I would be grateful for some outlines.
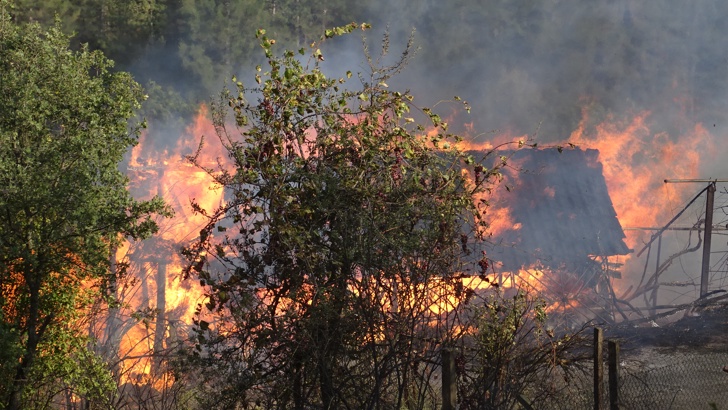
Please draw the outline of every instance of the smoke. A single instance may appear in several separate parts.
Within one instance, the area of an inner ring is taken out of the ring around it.
[[[632,226],[665,224],[703,185],[661,186],[664,178],[726,178],[728,167],[723,159],[727,151],[717,139],[727,131],[728,48],[724,47],[728,32],[728,4],[715,0],[693,3],[674,1],[641,2],[626,0],[598,1],[543,1],[539,2],[498,0],[486,2],[398,2],[396,8],[383,4],[370,10],[376,27],[396,27],[397,42],[404,43],[409,27],[415,27],[420,53],[396,87],[411,89],[419,101],[429,105],[456,94],[472,103],[472,114],[459,113],[452,125],[471,123],[477,143],[499,133],[534,136],[540,144],[563,143],[576,135],[580,146],[602,150],[601,160],[615,163],[609,176],[610,192],[614,186],[643,187],[619,199],[652,206],[641,208],[642,216],[627,222]],[[664,281],[694,281],[701,262],[683,257],[674,262],[672,276],[668,272]],[[670,231],[671,243],[663,242],[662,259],[696,243],[696,236]],[[678,222],[683,226],[691,226],[702,217],[705,205],[695,205],[694,210]],[[618,139],[620,133],[605,130],[628,130],[638,117],[640,124],[628,146]],[[553,231],[556,227],[548,221],[541,222],[542,231]],[[644,258],[629,268],[641,273],[645,262]],[[611,145],[621,147],[609,159],[604,157]],[[726,247],[714,241],[713,252]],[[721,269],[722,260],[713,262],[713,269]],[[640,234],[647,241],[651,231]],[[726,205],[718,202],[719,214]],[[465,126],[458,131],[471,132]]]
[[[633,115],[644,110],[651,111],[656,132],[665,131],[676,135],[700,122],[722,130],[725,126],[726,65],[728,53],[721,43],[728,33],[728,25],[721,21],[727,8],[720,0],[688,4],[676,1],[640,2],[617,0],[605,2],[553,1],[532,2],[498,0],[485,3],[465,1],[443,2],[420,2],[402,1],[393,6],[388,3],[370,10],[376,27],[390,26],[399,43],[403,43],[410,29],[415,27],[420,53],[400,83],[428,103],[457,94],[469,100],[474,108],[472,117],[478,130],[500,129],[519,134],[537,134],[544,142],[564,140],[578,126],[584,106],[595,114],[592,118],[599,123],[608,112],[617,116]]]
[[[600,124],[609,114],[620,120],[648,110],[653,133],[665,132],[676,139],[699,123],[715,136],[726,132],[726,97],[728,89],[728,48],[722,46],[728,35],[728,5],[719,0],[705,0],[695,4],[676,0],[641,2],[630,0],[587,1],[569,0],[513,0],[393,1],[371,0],[364,2],[340,1],[331,2],[283,1],[258,3],[213,1],[204,6],[191,2],[162,2],[147,14],[135,15],[136,9],[118,7],[120,23],[95,14],[98,10],[80,5],[78,10],[53,10],[63,12],[71,30],[79,31],[78,39],[101,45],[143,84],[154,83],[174,89],[161,96],[151,95],[160,107],[150,109],[149,119],[171,122],[176,112],[189,119],[198,103],[214,96],[233,74],[245,80],[262,57],[253,33],[261,27],[287,47],[305,47],[317,30],[354,21],[370,21],[375,29],[367,35],[374,46],[385,29],[389,30],[393,52],[405,45],[413,28],[419,52],[405,74],[389,84],[394,87],[411,89],[423,106],[457,95],[471,102],[474,113],[469,116],[459,112],[451,125],[472,123],[476,135],[485,140],[492,129],[517,135],[534,135],[544,142],[563,141],[579,125],[586,110],[593,124]],[[330,42],[325,53],[343,71],[359,71],[364,66],[358,38]],[[32,10],[25,10],[28,19],[37,19]],[[77,21],[74,12],[84,17]]]

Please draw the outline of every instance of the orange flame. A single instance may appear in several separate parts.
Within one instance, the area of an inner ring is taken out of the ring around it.
[[[175,210],[174,218],[158,221],[160,229],[159,235],[141,244],[125,244],[117,250],[117,260],[128,260],[136,276],[120,292],[128,298],[127,323],[137,323],[127,329],[121,337],[119,352],[122,382],[150,385],[157,389],[163,389],[171,380],[164,373],[154,374],[154,356],[160,355],[159,349],[170,349],[181,331],[192,322],[196,306],[203,298],[203,290],[182,280],[183,261],[178,250],[197,236],[208,219],[204,214],[194,212],[190,202],[194,201],[204,210],[216,210],[223,202],[223,188],[213,184],[214,180],[206,171],[190,163],[185,157],[197,153],[201,136],[206,137],[196,160],[206,168],[215,169],[223,160],[215,156],[223,152],[206,108],[202,106],[193,122],[173,148],[156,149],[150,141],[150,132],[142,134],[138,145],[132,150],[128,168],[131,190],[137,198],[148,199],[156,195],[160,196]]]
[[[610,195],[622,227],[646,226],[651,227],[660,226],[669,220],[673,211],[666,202],[666,197],[680,200],[690,193],[692,188],[684,185],[680,186],[664,184],[664,179],[687,179],[699,177],[700,157],[712,152],[713,142],[712,137],[699,123],[691,133],[672,138],[664,132],[652,134],[648,121],[650,112],[642,112],[629,121],[617,121],[611,118],[597,125],[593,134],[589,134],[585,129],[590,117],[585,113],[578,127],[572,134],[569,141],[581,147],[599,149],[599,159],[602,164]],[[630,230],[627,234],[627,244],[633,249],[644,239],[644,233]],[[664,189],[665,195],[658,194]]]
[[[177,216],[169,221],[161,221],[161,246],[156,247],[155,258],[141,258],[142,271],[134,285],[138,288],[145,283],[147,288],[133,291],[133,309],[140,310],[144,307],[158,309],[155,294],[164,289],[165,295],[164,318],[190,324],[196,305],[203,297],[201,289],[182,282],[179,278],[183,263],[176,251],[179,247],[195,237],[206,220],[205,216],[192,211],[188,201],[195,200],[204,210],[216,209],[223,201],[223,188],[210,188],[214,180],[204,171],[184,160],[182,156],[196,153],[199,136],[205,136],[206,145],[198,158],[203,165],[212,169],[222,160],[214,156],[223,152],[204,105],[183,138],[179,138],[175,148],[156,150],[149,141],[150,133],[143,135],[138,146],[133,150],[129,163],[129,172],[136,195],[143,198],[161,194],[174,208]],[[672,138],[664,133],[651,133],[649,123],[650,112],[644,112],[627,121],[620,121],[610,118],[594,127],[588,127],[589,118],[585,111],[582,120],[568,141],[583,148],[598,148],[610,195],[622,226],[658,226],[669,218],[671,209],[653,193],[664,188],[673,199],[685,195],[673,186],[661,187],[665,178],[698,178],[698,161],[701,154],[711,150],[711,135],[699,125],[689,134]],[[475,291],[491,289],[494,283],[501,287],[546,293],[554,287],[564,288],[560,296],[548,299],[547,313],[570,309],[580,306],[578,293],[582,292],[583,284],[557,272],[533,266],[524,267],[517,272],[503,272],[496,278],[491,275],[487,280],[477,277],[462,279],[463,287]],[[155,330],[153,318],[150,323],[143,320],[124,334],[119,356],[142,357],[155,348]],[[521,229],[513,220],[510,209],[499,203],[497,193],[480,199],[491,202],[485,213],[489,223],[489,233],[495,236],[507,230]],[[502,133],[478,143],[463,141],[457,146],[464,150],[491,150],[504,144],[506,149],[515,148],[507,142],[528,141],[527,136],[516,136]],[[152,380],[153,364],[151,360],[127,360],[130,380]],[[452,310],[461,299],[434,295],[431,300],[415,302],[429,304],[433,313],[438,314]],[[627,245],[634,248],[643,238],[639,232],[628,233]],[[166,280],[159,284],[153,273],[159,270],[162,263],[166,266]],[[519,177],[513,169],[503,169],[505,183]],[[165,328],[164,340],[173,338],[174,327],[168,323]],[[120,256],[130,250],[128,246],[119,251]],[[544,194],[553,196],[548,187],[544,187]]]

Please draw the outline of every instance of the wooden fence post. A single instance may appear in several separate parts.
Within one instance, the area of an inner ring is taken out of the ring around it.
[[[608,354],[609,388],[610,410],[619,410],[619,360],[620,362],[619,356],[620,350],[618,341],[610,340],[608,343]]]
[[[442,356],[442,397],[443,401],[442,410],[455,410],[457,406],[457,397],[456,370],[454,357],[452,351],[448,349],[443,349],[441,354]]]
[[[594,346],[594,369],[593,367],[594,375],[594,390],[593,388],[594,396],[594,410],[602,410],[603,386],[603,333],[601,328],[595,327],[594,330],[594,338],[593,342]]]

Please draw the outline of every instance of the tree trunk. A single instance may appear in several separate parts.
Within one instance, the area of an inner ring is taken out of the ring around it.
[[[157,287],[156,304],[156,321],[153,348],[154,357],[152,373],[156,375],[160,370],[164,348],[164,341],[166,330],[166,285],[167,265],[165,261],[161,261],[158,265],[156,280]]]
[[[319,338],[318,342],[321,347],[318,351],[319,384],[323,409],[328,410],[333,409],[336,396],[336,388],[334,384],[335,372],[337,360],[340,356],[343,347],[341,341],[341,315],[346,304],[347,280],[347,275],[342,273],[348,270],[343,269],[333,274],[338,277],[331,279],[332,287],[328,300],[323,308],[320,323],[316,324],[319,330]]]
[[[23,272],[25,272],[24,279],[28,288],[29,300],[28,317],[24,331],[27,335],[27,342],[24,354],[16,366],[16,371],[11,389],[8,396],[6,409],[10,410],[19,410],[21,406],[22,393],[27,383],[27,371],[33,363],[41,333],[44,326],[39,327],[38,323],[40,312],[40,285],[36,274],[37,266],[33,266],[35,261],[31,258],[24,263]],[[34,247],[28,246],[31,250]]]

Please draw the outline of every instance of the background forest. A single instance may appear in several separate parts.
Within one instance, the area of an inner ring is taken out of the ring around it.
[[[324,28],[356,21],[369,21],[379,33],[388,26],[395,46],[404,44],[412,29],[416,29],[415,45],[421,49],[407,75],[394,80],[427,104],[457,94],[477,107],[475,114],[459,123],[474,122],[474,129],[538,135],[545,140],[564,140],[577,126],[585,109],[596,124],[612,113],[617,116],[650,110],[660,131],[678,133],[698,122],[718,127],[725,127],[725,97],[728,86],[728,48],[723,46],[728,30],[728,5],[718,0],[689,3],[677,1],[590,0],[504,1],[414,1],[224,0],[55,1],[17,0],[16,20],[51,23],[57,13],[67,33],[75,33],[74,41],[102,50],[121,70],[130,71],[153,97],[146,110],[149,121],[188,118],[199,102],[208,100],[232,74],[242,75],[261,62],[253,34],[257,28],[264,28],[287,48],[309,44]],[[362,59],[357,39],[348,39],[330,56],[345,65]]]

